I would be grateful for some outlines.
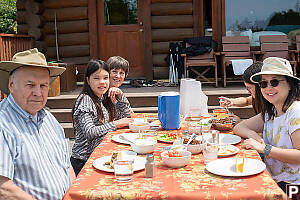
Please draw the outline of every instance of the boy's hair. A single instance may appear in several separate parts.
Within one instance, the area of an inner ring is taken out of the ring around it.
[[[109,72],[113,69],[121,69],[125,71],[125,76],[127,76],[129,71],[129,62],[125,59],[120,56],[113,56],[109,58],[106,63],[107,63],[107,64],[109,68]]]
[[[261,70],[263,63],[259,61],[256,62],[251,65],[244,71],[243,75],[243,79],[246,83],[254,85],[256,83],[253,83],[250,79],[251,76],[261,71]]]

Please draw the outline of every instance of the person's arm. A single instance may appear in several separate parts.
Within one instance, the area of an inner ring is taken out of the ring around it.
[[[291,137],[294,149],[284,149],[272,146],[271,150],[268,156],[271,158],[278,160],[285,163],[296,164],[300,165],[300,129],[298,129],[292,133]],[[248,148],[257,150],[260,153],[264,153],[265,145],[265,143],[256,141],[257,140],[249,139],[245,141],[245,147]]]
[[[252,138],[258,141],[259,141],[262,139],[259,135],[258,133],[260,133],[263,131],[264,123],[263,119],[260,113],[257,115],[249,119],[243,121],[239,123],[235,126],[233,130],[234,134],[238,135],[244,138]]]
[[[21,188],[16,185],[9,179],[5,177],[1,176],[0,177],[0,199],[10,200],[34,200],[35,198],[21,189]]]
[[[75,171],[74,173],[73,167],[71,167],[69,168],[70,180],[71,185],[72,183],[76,178]]]
[[[132,110],[130,104],[128,100],[124,94],[123,93],[121,98],[118,98],[117,96],[116,112],[116,119],[127,118],[127,117],[131,117],[131,112]]]
[[[239,107],[244,107],[250,105],[252,105],[252,96],[248,96],[250,97],[245,97],[231,98],[223,97],[219,97],[220,101],[220,105],[223,107],[227,106],[228,107],[236,106]]]

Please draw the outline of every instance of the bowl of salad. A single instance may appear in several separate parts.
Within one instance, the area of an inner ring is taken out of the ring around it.
[[[168,132],[166,133],[165,133],[158,135],[157,140],[163,142],[169,143],[173,143],[179,136],[177,132]]]
[[[169,167],[174,168],[180,168],[185,166],[190,162],[191,156],[191,152],[182,150],[171,150],[169,151],[165,151],[161,153],[161,156],[163,163]]]

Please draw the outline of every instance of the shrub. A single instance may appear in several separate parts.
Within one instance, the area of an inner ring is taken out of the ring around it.
[[[12,34],[16,33],[17,28],[16,17],[16,0],[0,0],[0,33],[12,33]]]

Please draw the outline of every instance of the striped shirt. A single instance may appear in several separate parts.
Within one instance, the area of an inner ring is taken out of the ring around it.
[[[77,98],[75,105],[76,110],[75,110],[73,115],[74,119],[75,135],[75,142],[72,149],[72,157],[78,159],[86,161],[89,157],[93,151],[101,142],[106,134],[110,131],[116,130],[116,127],[113,122],[109,122],[109,114],[107,110],[101,102],[101,106],[103,113],[104,117],[104,121],[103,125],[99,120],[97,112],[96,107],[90,96],[82,94]],[[123,94],[121,99],[115,98],[117,99],[116,110],[116,119],[120,119],[126,117],[130,117],[130,113],[131,109],[130,104],[124,94]],[[83,99],[80,101],[81,97]],[[80,103],[78,107],[79,101]]]
[[[70,168],[68,140],[65,137],[63,129],[51,113],[44,109],[37,112],[37,118],[26,112],[16,103],[11,95],[10,95],[0,103],[0,176],[6,177],[13,181],[16,185],[29,194],[38,199],[53,200],[61,199],[70,185],[69,166]]]

